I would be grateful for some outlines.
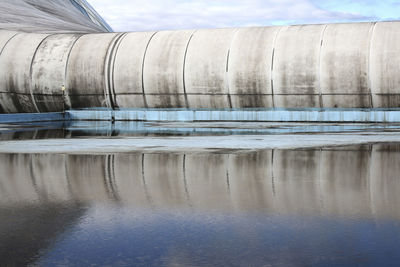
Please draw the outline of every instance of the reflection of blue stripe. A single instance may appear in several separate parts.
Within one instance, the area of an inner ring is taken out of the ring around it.
[[[26,132],[63,129],[69,132],[74,136],[136,136],[157,135],[198,136],[211,135],[215,136],[222,135],[270,135],[293,134],[316,133],[329,133],[386,132],[400,131],[400,124],[333,124],[285,123],[263,123],[259,124],[238,122],[220,123],[215,124],[211,123],[202,124],[194,123],[175,124],[171,123],[164,124],[158,123],[127,121],[118,121],[114,122],[108,121],[53,121],[51,122],[20,122],[0,127],[0,140],[3,134],[18,132]]]
[[[342,125],[318,124],[314,125],[305,123],[290,124],[284,123],[273,123],[275,124],[262,123],[263,127],[260,125],[237,123],[229,123],[224,125],[219,125],[213,126],[213,123],[208,124],[211,128],[203,125],[188,123],[181,126],[177,125],[173,127],[169,127],[162,124],[146,123],[148,122],[118,121],[113,123],[109,121],[71,121],[67,128],[68,131],[75,132],[79,132],[83,135],[102,135],[106,136],[123,135],[130,136],[151,134],[186,135],[263,135],[286,134],[309,133],[332,133],[355,132],[375,131],[396,130],[400,130],[400,125],[380,124],[340,124]]]

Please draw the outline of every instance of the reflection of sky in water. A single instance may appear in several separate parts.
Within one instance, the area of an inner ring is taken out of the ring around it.
[[[397,266],[400,259],[398,246],[400,242],[400,221],[376,221],[360,218],[266,214],[228,213],[167,212],[153,210],[139,210],[113,205],[98,205],[91,208],[70,231],[65,234],[65,238],[59,242],[36,263],[48,267],[54,264],[83,265],[88,263],[100,265],[111,265],[174,266],[254,266],[270,265],[275,266],[322,266],[333,265],[356,266]]]
[[[0,262],[7,265],[25,265],[29,263],[44,266],[64,265],[69,266],[103,265],[124,266],[138,265],[147,266],[261,266],[265,265],[280,266],[397,266],[400,258],[400,145],[379,144],[346,147],[288,150],[268,150],[238,153],[144,153],[96,155],[30,154],[0,154]]]

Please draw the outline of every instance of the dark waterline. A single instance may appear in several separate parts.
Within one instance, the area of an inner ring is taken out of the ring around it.
[[[270,150],[248,153],[183,153],[87,155],[0,154],[0,260],[4,266],[32,265],[37,266],[84,266],[88,265],[109,266],[335,266],[397,266],[400,259],[400,145],[369,145],[364,146],[299,150]]]

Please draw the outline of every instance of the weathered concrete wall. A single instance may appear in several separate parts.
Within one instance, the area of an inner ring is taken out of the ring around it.
[[[44,34],[20,33],[15,36],[6,44],[1,53],[0,60],[0,90],[8,94],[4,95],[1,103],[3,111],[14,113],[19,112],[39,112],[32,93],[32,89],[31,68],[33,59],[37,49],[44,39],[50,35]]]
[[[227,66],[231,41],[237,29],[216,29],[214,30],[200,30],[195,32],[188,47],[184,69],[185,69],[184,81],[186,89],[188,101],[188,106],[192,108],[230,108],[231,104],[228,85]]]
[[[2,31],[0,35],[0,55],[1,55],[5,46],[18,32],[10,31]],[[5,107],[6,106],[6,102],[8,102],[8,98],[10,97],[10,93],[4,90],[6,89],[2,86],[3,87],[0,87],[0,113],[9,112]]]
[[[108,67],[109,54],[121,34],[111,33],[107,34],[91,34],[82,36],[75,44],[71,51],[66,69],[65,87],[69,89],[66,92],[71,102],[71,108],[84,108],[89,106],[102,107],[107,107],[106,93],[108,89],[107,79],[110,75],[110,70]]]
[[[37,50],[31,66],[31,76],[33,95],[36,105],[40,112],[50,112],[63,109],[63,102],[66,101],[66,106],[70,106],[70,101],[68,97],[64,98],[61,90],[61,86],[66,84],[65,77],[65,73],[68,58],[71,48],[81,35],[79,34],[56,34],[45,39]]]
[[[93,107],[126,108],[394,108],[400,107],[400,37],[400,22],[380,22],[376,23],[365,23],[291,26],[226,29],[123,33],[39,35],[0,31],[0,105],[3,112],[39,112],[60,110],[63,100],[66,107],[79,108]],[[66,86],[65,96],[60,93],[62,84]]]
[[[358,24],[344,24],[328,25],[323,36],[321,51],[321,63],[320,70],[322,99],[323,107],[365,108],[372,107],[371,98],[371,92],[369,82],[369,70],[370,66],[369,62],[371,35],[374,23],[360,23]]]
[[[396,106],[400,106],[400,77],[399,73],[400,69],[399,64],[400,44],[400,35],[397,33],[399,24],[395,22],[389,22],[385,23],[377,23],[374,28],[371,44],[370,63],[370,76],[372,96],[372,102],[374,107],[381,107],[383,108]]]
[[[143,73],[143,66],[146,52],[150,41],[155,33],[153,32],[136,32],[134,33],[128,33],[121,42],[117,50],[114,63],[113,80],[114,105],[117,107],[127,107],[133,103],[139,108],[147,107],[143,81],[144,78]]]
[[[276,41],[274,58],[273,63],[273,88],[274,94],[273,98],[275,107],[322,107],[319,98],[319,69],[321,40],[322,34],[326,25],[310,25],[308,26],[299,26],[285,27],[280,31]]]
[[[229,90],[233,108],[248,107],[273,107],[271,75],[273,54],[275,38],[280,29],[279,27],[261,27],[259,28],[240,28],[235,35],[230,50],[228,64],[228,68]]]
[[[143,72],[143,84],[146,97],[147,106],[154,107],[172,106],[179,108],[186,107],[185,91],[183,78],[184,74],[185,55],[188,43],[192,35],[192,31],[166,31],[155,34],[148,46],[144,63]]]

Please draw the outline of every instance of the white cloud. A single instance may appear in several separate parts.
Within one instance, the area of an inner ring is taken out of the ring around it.
[[[196,1],[170,0],[149,0],[145,1],[139,0],[88,0],[113,28],[116,31],[136,31],[178,29],[201,28],[233,27],[240,26],[255,26],[277,24],[300,23],[316,23],[345,21],[366,20],[368,18],[359,14],[325,10],[319,7],[310,0],[249,0],[245,1],[235,0],[200,0]]]

